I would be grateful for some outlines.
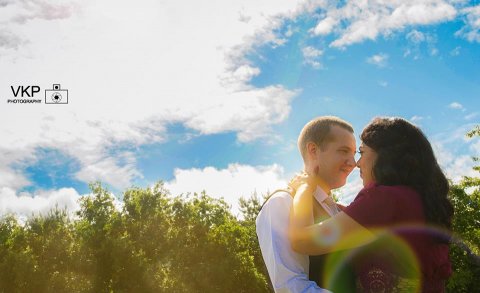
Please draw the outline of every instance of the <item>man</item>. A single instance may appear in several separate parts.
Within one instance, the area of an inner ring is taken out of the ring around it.
[[[346,183],[346,179],[355,166],[354,157],[356,146],[352,125],[336,117],[326,116],[314,119],[305,125],[298,138],[298,147],[304,162],[304,171],[317,176],[319,185],[314,196],[316,200],[313,207],[315,220],[320,221],[341,211],[332,199],[330,194],[331,190],[342,186]],[[320,280],[321,262],[312,258],[312,268],[310,268],[309,256],[299,254],[293,251],[287,236],[288,232],[289,217],[293,199],[291,195],[291,190],[278,190],[273,193],[263,206],[256,220],[256,230],[263,258],[266,265],[275,292],[330,292],[327,290],[320,288],[314,280]],[[307,275],[310,270],[310,281]]]

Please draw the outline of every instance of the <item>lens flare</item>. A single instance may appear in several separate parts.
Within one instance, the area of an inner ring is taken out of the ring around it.
[[[330,231],[322,240],[320,236],[315,240],[320,244],[335,244],[338,250],[327,255],[323,271],[322,284],[334,292],[345,292],[353,289],[365,292],[389,292],[393,291],[410,292],[420,292],[422,279],[429,274],[428,269],[422,265],[422,256],[417,254],[414,249],[407,241],[413,237],[422,237],[440,239],[448,241],[452,236],[448,231],[423,225],[404,225],[382,229],[370,230],[375,236],[375,240],[365,245],[351,249],[345,249],[349,247],[354,247],[356,243],[366,243],[365,234],[350,234],[344,241],[336,243],[340,234],[338,226],[332,225]],[[445,265],[449,266],[444,268],[446,277],[451,271],[447,257],[446,261],[429,257],[434,260],[432,265],[437,271]],[[428,252],[435,256],[437,246]],[[355,277],[355,284],[346,284]]]
[[[320,246],[329,246],[333,245],[338,242],[340,234],[340,228],[338,224],[334,221],[328,221],[326,222],[321,224],[324,228],[322,233],[318,235],[314,238],[315,243],[319,245]]]

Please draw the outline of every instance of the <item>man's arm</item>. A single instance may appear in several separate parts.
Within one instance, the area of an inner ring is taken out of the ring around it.
[[[256,220],[256,230],[263,258],[273,285],[275,292],[301,292],[322,293],[330,291],[321,288],[314,282],[309,280],[307,275],[308,267],[308,256],[299,254],[292,250],[288,237],[289,214],[292,202],[291,198],[275,196],[271,198],[263,207]]]

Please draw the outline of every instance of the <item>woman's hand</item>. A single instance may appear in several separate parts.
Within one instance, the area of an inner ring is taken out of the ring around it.
[[[315,176],[308,175],[306,172],[301,172],[303,173],[298,174],[292,178],[288,184],[289,188],[292,189],[292,195],[294,196],[297,191],[302,185],[306,185],[305,188],[315,189],[316,185],[317,185]]]

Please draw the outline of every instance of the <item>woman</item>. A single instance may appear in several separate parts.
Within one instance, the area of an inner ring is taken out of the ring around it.
[[[290,229],[290,239],[293,249],[301,253],[313,255],[325,254],[348,248],[352,252],[341,261],[335,260],[329,262],[331,266],[342,265],[342,261],[353,267],[356,277],[356,287],[358,292],[443,292],[445,288],[445,281],[451,273],[448,251],[448,233],[451,229],[451,220],[453,213],[453,208],[447,197],[449,185],[436,160],[431,145],[419,128],[400,118],[375,118],[363,131],[361,135],[360,158],[357,163],[364,187],[350,205],[334,217],[314,225],[311,212],[312,194],[319,182],[313,176],[301,176],[296,178],[291,186],[297,190],[295,197]]]

